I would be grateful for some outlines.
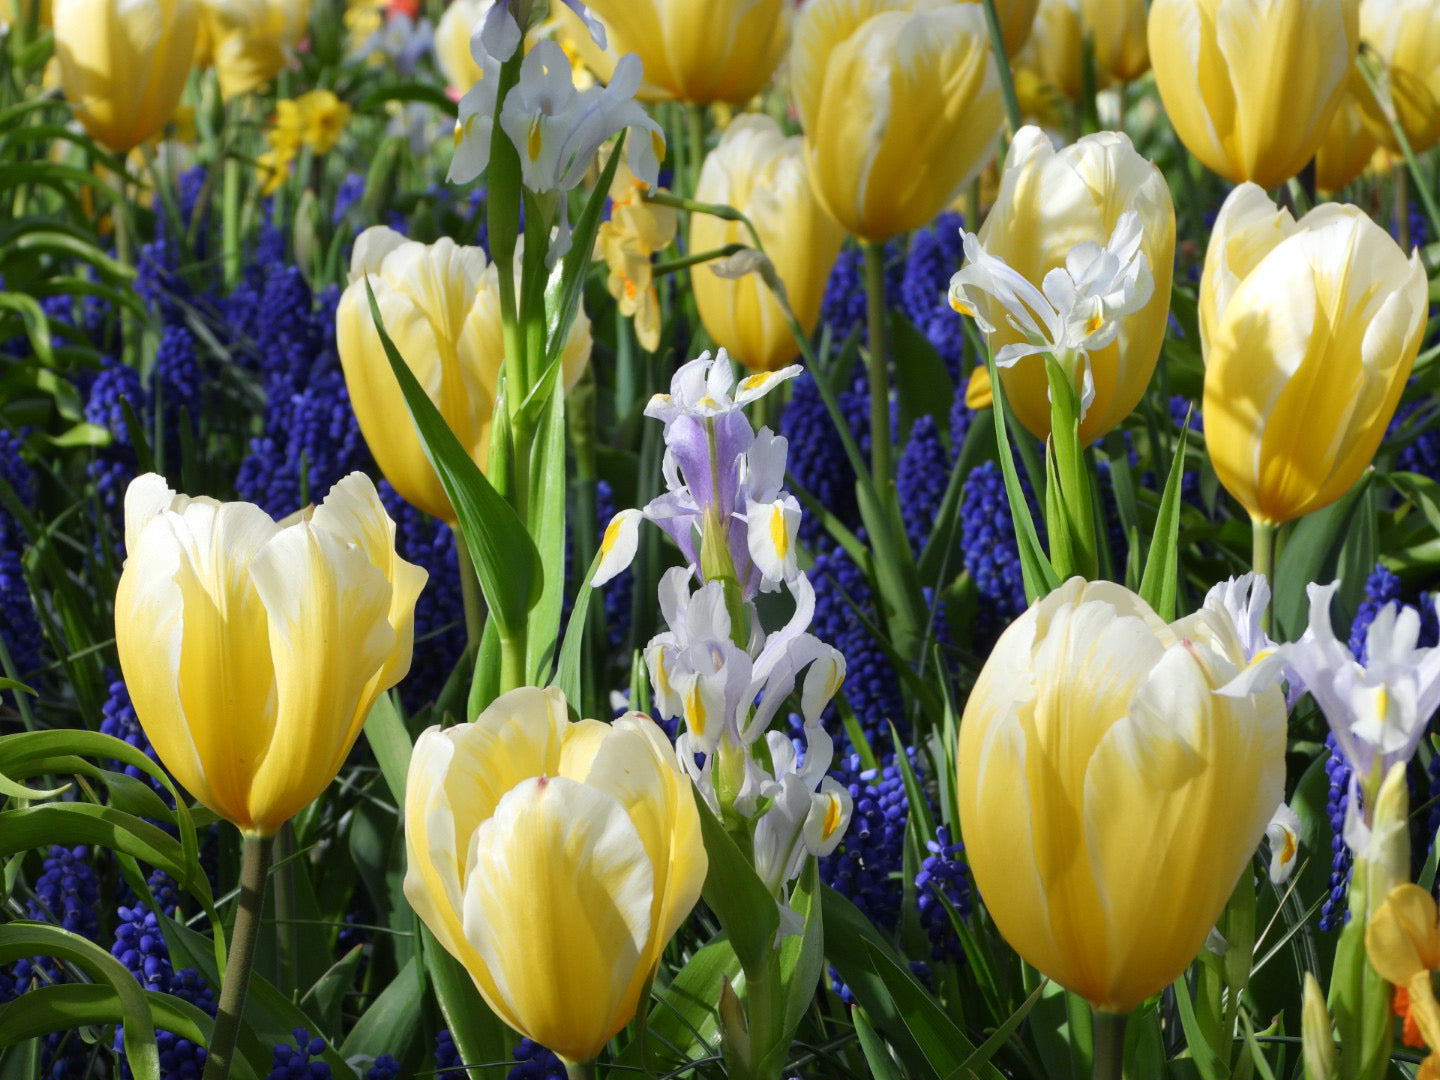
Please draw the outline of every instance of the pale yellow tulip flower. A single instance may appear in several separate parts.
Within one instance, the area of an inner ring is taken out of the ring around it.
[[[1142,599],[1118,584],[1072,579],[1034,605],[1002,634],[971,691],[959,732],[958,809],[966,853],[979,893],[1002,935],[1028,963],[1100,1009],[1124,1013],[1178,978],[1198,952],[1254,853],[1284,790],[1287,710],[1278,686],[1240,698],[1216,694],[1247,662],[1231,616],[1214,606],[1167,626]]]
[[[471,52],[471,34],[492,5],[493,0],[452,0],[436,24],[434,35],[434,49],[437,63],[451,90],[461,93],[468,91],[482,76],[482,70]]]
[[[1145,0],[1080,0],[1083,27],[1091,34],[1097,71],[1110,79],[1127,83],[1138,78],[1151,68],[1150,51],[1147,39],[1147,10]]]
[[[1440,142],[1440,5],[1433,0],[1360,0],[1360,39],[1382,60],[1381,85],[1414,153],[1421,154]],[[1362,99],[1373,135],[1386,147],[1397,154],[1401,150],[1385,114],[1372,95]]]
[[[1203,404],[1207,448],[1220,481],[1258,523],[1279,524],[1332,503],[1350,489],[1370,463],[1396,407],[1418,351],[1428,313],[1426,277],[1417,253],[1407,259],[1393,239],[1356,206],[1337,204],[1321,205],[1297,222],[1251,183],[1233,190],[1217,217],[1201,280],[1199,320],[1206,369]]]
[[[455,512],[426,456],[373,323],[364,282],[368,274],[386,330],[453,433],[482,469],[486,467],[492,420],[504,356],[498,275],[481,248],[456,246],[448,237],[426,246],[385,227],[371,227],[359,236],[353,249],[349,281],[337,308],[337,346],[354,410],[369,448],[387,479],[406,500],[425,512],[454,524]],[[591,343],[588,319],[580,312],[562,354],[562,379],[566,389],[574,384],[588,361]]]
[[[126,559],[115,599],[116,644],[122,671],[139,721],[162,763],[195,799],[251,836],[268,836],[317,797],[340,769],[377,697],[406,674],[412,657],[414,605],[428,575],[395,554],[394,528],[369,478],[356,472],[337,483],[320,506],[282,525],[252,504],[176,495],[159,475],[147,474],[132,481],[125,498]]]
[[[122,155],[160,131],[176,111],[192,62],[200,17],[199,4],[191,0],[54,0],[55,50],[63,92],[86,131],[105,147]]]
[[[1369,102],[1373,108],[1373,98],[1357,68],[1353,70],[1345,91],[1315,155],[1316,185],[1320,191],[1336,192],[1359,176],[1370,164],[1379,144],[1371,129],[1363,102]]]
[[[1272,189],[1298,173],[1317,151],[1344,91],[1359,44],[1358,11],[1352,0],[1152,0],[1147,33],[1157,87],[1176,132],[1189,151],[1214,172],[1237,183],[1248,180]]]
[[[814,330],[828,277],[846,234],[818,202],[809,182],[801,137],[786,138],[772,118],[754,113],[735,120],[703,163],[695,197],[703,202],[734,206],[749,217],[784,289],[796,317],[807,334]],[[800,350],[782,310],[759,273],[750,273],[738,278],[723,277],[708,268],[697,268],[691,276],[699,314],[711,338],[750,370],[777,370],[794,360]],[[753,241],[743,224],[699,213],[691,218],[690,248],[698,252]]]
[[[667,944],[698,899],[708,865],[692,788],[663,732],[644,714],[630,713],[612,723],[568,720],[563,693],[526,687],[502,695],[472,723],[427,730],[416,740],[406,787],[406,897],[440,944],[463,964],[490,1008],[511,1027],[571,1062],[590,1061],[634,1015]]]
[[[900,0],[812,0],[799,14],[790,61],[791,90],[804,133],[811,183],[822,205],[852,234],[866,241],[881,241],[930,222],[990,159],[1004,121],[1003,102],[981,5],[969,3],[911,8]]]

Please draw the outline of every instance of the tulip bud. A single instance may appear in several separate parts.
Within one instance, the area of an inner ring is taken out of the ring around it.
[[[1216,219],[1200,285],[1199,322],[1206,367],[1203,407],[1207,448],[1221,482],[1257,521],[1279,524],[1328,505],[1349,490],[1370,462],[1393,415],[1421,342],[1427,315],[1426,277],[1417,254],[1407,260],[1392,238],[1355,206],[1330,204],[1316,208],[1297,223],[1252,183],[1233,190]]]
[[[1259,5],[1249,0],[1153,0],[1147,32],[1158,90],[1177,134],[1192,154],[1214,172],[1237,183],[1248,179],[1265,188],[1274,188],[1299,172],[1317,151],[1346,85],[1360,40],[1355,0],[1273,0]]]
[[[804,132],[811,183],[820,202],[850,233],[869,241],[881,241],[929,222],[952,200],[956,192],[989,161],[1004,121],[1003,104],[981,5],[966,3],[909,10],[890,0],[814,0],[801,11],[790,61],[794,99]]]
[[[1084,29],[1091,35],[1097,72],[1121,82],[1133,81],[1150,69],[1150,51],[1147,40],[1147,13],[1145,0],[1079,0]]]
[[[160,131],[175,112],[192,62],[200,13],[194,0],[54,0],[55,48],[63,91],[85,130],[110,150],[123,154]]]
[[[734,120],[703,164],[695,196],[700,201],[730,205],[748,215],[783,285],[794,314],[807,334],[814,330],[828,276],[844,239],[844,231],[823,209],[812,192],[800,137],[786,139],[773,119],[756,113]],[[696,304],[708,334],[737,360],[753,370],[776,370],[794,360],[799,350],[780,305],[758,272],[730,280],[706,269],[697,269],[692,277]],[[741,223],[699,213],[692,217],[690,249],[703,252],[751,239]]]
[[[251,835],[268,836],[317,797],[341,767],[378,695],[403,678],[411,662],[414,605],[427,574],[395,554],[394,528],[369,478],[356,472],[337,483],[322,504],[283,528],[255,505],[176,495],[157,474],[133,480],[125,497],[126,560],[115,597],[115,632],[120,664],[139,720],[163,764],[199,802]]]
[[[304,35],[308,22],[310,0],[202,0],[211,44],[211,58],[225,99],[264,87],[285,67],[289,53]]]
[[[460,247],[445,237],[429,246],[408,240],[388,227],[372,227],[360,234],[353,249],[349,282],[337,309],[337,349],[361,431],[386,478],[407,501],[435,517],[454,523],[454,510],[426,456],[372,320],[364,279],[369,278],[387,333],[460,442],[482,469],[486,468],[492,418],[504,355],[497,271],[479,247]],[[562,353],[564,387],[573,385],[590,356],[589,320],[580,312]]]
[[[1064,266],[1074,247],[1084,242],[1105,246],[1123,213],[1133,211],[1140,217],[1141,247],[1154,280],[1152,296],[1141,309],[1120,317],[1116,340],[1089,353],[1095,393],[1080,426],[1081,445],[1091,443],[1118,425],[1138,404],[1153,373],[1167,326],[1175,240],[1175,215],[1168,187],[1157,168],[1135,152],[1127,136],[1110,131],[1087,136],[1057,153],[1040,130],[1026,127],[1012,141],[996,202],[978,234],[983,247],[1039,288],[1051,271]],[[1043,440],[1050,432],[1051,412],[1045,367],[1042,363],[1024,361],[1000,369],[1008,400],[1022,424]],[[1026,339],[997,303],[990,302],[987,322],[995,327],[990,343],[995,350]]]
[[[1246,665],[1244,649],[1231,617],[1211,607],[1167,626],[1139,596],[1116,584],[1072,579],[1031,607],[1003,633],[977,679],[960,722],[957,799],[964,845],[977,888],[1000,932],[1028,963],[1099,1008],[1124,1013],[1177,978],[1200,950],[1248,863],[1284,790],[1287,711],[1279,687],[1235,698],[1215,693]]]
[[[1362,100],[1373,135],[1392,152],[1401,152],[1386,113],[1392,111],[1415,155],[1421,154],[1440,142],[1440,6],[1432,0],[1361,0],[1359,16],[1360,39],[1383,60],[1381,90],[1389,99],[1387,110],[1368,95]]]
[[[1306,1080],[1335,1080],[1336,1056],[1331,1021],[1325,1000],[1325,995],[1313,973],[1306,971],[1304,978],[1302,1013],[1302,1046]]]
[[[501,696],[472,723],[426,730],[415,742],[406,786],[406,897],[443,947],[465,966],[489,1007],[511,1027],[571,1062],[589,1061],[634,1016],[666,945],[698,899],[708,865],[690,780],[681,771],[670,743],[650,718],[632,712],[610,724],[588,719],[571,723],[561,691],[520,688]]]
[[[603,82],[609,83],[619,56],[636,52],[643,63],[644,81],[636,96],[645,101],[675,100],[703,104],[716,102],[745,103],[766,87],[789,44],[790,4],[785,0],[586,0],[591,15],[598,16],[606,30],[606,48],[598,47],[576,12],[560,8],[561,24],[567,29],[567,44],[572,46]]]

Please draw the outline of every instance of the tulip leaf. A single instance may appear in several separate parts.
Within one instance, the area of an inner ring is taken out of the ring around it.
[[[903,1080],[903,1075],[882,1038],[876,1032],[863,1008],[857,1005],[852,1007],[850,1015],[855,1028],[857,1038],[873,1080]]]
[[[519,635],[537,592],[542,572],[536,547],[513,508],[500,496],[457,439],[400,354],[386,330],[374,295],[367,277],[366,290],[374,323],[394,375],[399,383],[424,448],[456,512],[464,542],[470,554],[489,610],[505,636]]]
[[[421,937],[423,957],[440,1009],[462,1062],[472,1065],[508,1060],[513,1039],[508,1027],[494,1015],[479,993],[464,966],[447,951],[417,919],[415,924]],[[470,1075],[477,1078],[482,1074],[479,1069],[470,1069]]]
[[[151,1008],[144,991],[132,973],[122,963],[101,947],[72,932],[46,924],[16,922],[0,927],[0,964],[8,964],[26,957],[44,955],[75,965],[106,986],[118,1001],[124,1022],[122,1041],[130,1068],[138,1080],[159,1080],[159,1059]],[[0,1048],[37,1034],[21,1025],[13,1026],[4,1021],[10,1006],[0,1009]],[[0,825],[0,836],[8,837],[8,832]]]
[[[395,977],[374,1000],[351,1029],[339,1051],[348,1061],[358,1055],[374,1058],[388,1053],[401,1061],[421,1024],[427,981],[418,957],[413,955]]]
[[[451,118],[458,116],[458,104],[447,96],[443,90],[430,83],[415,81],[403,81],[380,86],[363,97],[353,106],[356,113],[383,113],[388,102],[416,102],[430,105]]]
[[[364,731],[396,806],[404,807],[406,782],[413,743],[399,711],[394,694],[390,692],[378,697],[364,724]]]
[[[597,551],[580,584],[570,615],[552,683],[563,691],[568,701],[578,705],[583,701],[581,670],[584,638],[592,594],[596,591],[590,584],[603,558],[603,552]]]
[[[719,1036],[717,1009],[722,983],[728,980],[732,986],[743,986],[744,975],[729,939],[721,934],[696,951],[663,989],[657,988],[653,996],[657,999],[649,1012],[643,1032],[630,1042],[615,1061],[616,1070],[641,1067],[656,1075],[663,1075],[711,1052]]]
[[[714,814],[699,791],[692,792],[699,812],[702,835],[709,860],[709,865],[702,896],[728,935],[744,970],[751,981],[761,978],[773,961],[775,937],[779,927],[779,911],[776,901],[759,877],[752,864]]]
[[[818,860],[809,855],[791,896],[791,908],[805,921],[802,934],[786,936],[779,949],[780,978],[785,999],[784,1034],[783,1044],[787,1047],[805,1012],[814,1000],[816,988],[824,969],[823,922],[819,908],[818,885]]]
[[[1276,559],[1272,595],[1277,640],[1298,640],[1308,623],[1308,599],[1305,586],[1312,582],[1327,582],[1335,578],[1351,529],[1363,529],[1372,524],[1361,520],[1367,515],[1357,512],[1364,503],[1374,473],[1367,471],[1350,491],[1335,503],[1309,514],[1294,524],[1284,542],[1283,555]],[[1363,591],[1365,577],[1373,566],[1373,560],[1356,579],[1343,580],[1332,605],[1331,617],[1335,626],[1346,626],[1352,619]]]
[[[939,430],[946,430],[950,405],[954,398],[955,389],[949,374],[934,345],[903,313],[892,309],[890,313],[890,326],[895,360],[893,368],[898,409],[898,433],[902,439],[908,439],[915,423],[923,416],[930,416]]]
[[[526,626],[526,670],[533,685],[544,685],[555,661],[565,589],[566,501],[564,496],[566,482],[565,400],[558,390],[551,395],[542,414],[532,449],[529,498],[530,526],[543,566],[542,587],[539,599],[531,611]]]
[[[1165,622],[1174,621],[1178,588],[1178,553],[1181,494],[1189,427],[1187,422],[1181,428],[1174,455],[1166,482],[1138,593]],[[1122,462],[1116,461],[1111,464],[1112,472],[1124,467]]]

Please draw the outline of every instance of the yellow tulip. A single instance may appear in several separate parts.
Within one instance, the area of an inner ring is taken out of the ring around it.
[[[1373,106],[1373,98],[1357,68],[1353,70],[1345,91],[1315,155],[1316,185],[1319,190],[1333,192],[1340,190],[1360,175],[1371,162],[1378,143],[1367,122],[1366,110],[1361,103],[1368,100]]]
[[[1081,95],[1083,38],[1079,0],[1041,0],[1028,42],[1015,58],[1015,67],[1031,69],[1069,101],[1077,101]],[[1097,79],[1103,78],[1103,72],[1096,70]]]
[[[154,473],[131,483],[125,498],[126,559],[115,599],[116,648],[134,709],[161,762],[197,800],[250,835],[268,836],[317,797],[337,774],[377,697],[408,672],[413,642],[413,610],[427,573],[396,556],[393,527],[369,478],[356,472],[338,482],[320,506],[280,525],[253,504],[178,496]]]
[[[54,38],[62,88],[85,131],[110,150],[123,154],[160,131],[173,115],[179,103],[195,49],[200,10],[193,0],[54,0]]]
[[[964,844],[976,885],[997,928],[1028,963],[1101,1009],[1125,1012],[1178,977],[1196,955],[1253,855],[1284,790],[1287,711],[1278,686],[1242,698],[1216,694],[1247,662],[1231,617],[1211,606],[1168,626],[1138,596],[1118,584],[1072,579],[1030,608],[1002,634],[972,689],[959,729],[958,808]]]
[[[568,720],[564,695],[556,689],[521,688],[501,696],[471,724],[426,731],[416,740],[406,787],[406,898],[440,943],[465,966],[488,1005],[510,1026],[571,1062],[589,1061],[634,1016],[664,949],[699,897],[708,865],[689,778],[679,769],[673,748],[652,720],[633,712],[612,723]]]
[[[792,90],[802,127],[812,186],[824,207],[851,233],[867,241],[882,241],[931,221],[989,160],[1004,122],[1003,103],[981,5],[966,3],[910,9],[900,0],[812,0],[800,13],[790,60]]]
[[[1237,183],[1248,180],[1270,189],[1293,177],[1315,155],[1343,93],[1359,46],[1358,14],[1354,0],[1152,0],[1147,34],[1159,93],[1176,132],[1189,151],[1211,170]]]
[[[427,513],[454,524],[454,510],[424,452],[372,320],[364,280],[368,274],[386,330],[451,429],[482,470],[486,465],[493,413],[504,354],[497,271],[479,247],[460,247],[446,237],[429,246],[409,240],[387,227],[372,227],[361,234],[354,246],[348,283],[337,308],[337,346],[354,410],[369,448],[387,479],[406,500]],[[579,312],[563,352],[563,382],[567,389],[575,383],[588,360],[591,345],[588,318]]]
[[[789,0],[589,0],[586,6],[605,25],[608,41],[604,51],[595,45],[578,17],[569,8],[557,5],[569,43],[603,82],[609,82],[619,56],[633,52],[640,56],[645,74],[637,98],[648,101],[675,100],[705,104],[714,102],[745,103],[766,87],[789,44]]]
[[[1206,367],[1203,404],[1206,443],[1220,481],[1257,521],[1279,524],[1330,504],[1348,491],[1369,464],[1392,417],[1419,348],[1427,316],[1427,280],[1417,253],[1408,260],[1393,239],[1354,205],[1322,205],[1297,222],[1251,183],[1233,190],[1217,216],[1201,280],[1198,315]]]
[[[1440,142],[1440,5],[1431,0],[1360,0],[1360,38],[1383,61],[1384,73],[1382,80],[1399,123],[1414,153],[1421,154]],[[1374,135],[1387,148],[1397,153],[1401,151],[1390,124],[1372,95],[1362,99]]]
[[[1101,131],[1057,152],[1039,129],[1024,128],[1011,144],[996,203],[978,233],[984,250],[999,257],[1039,289],[1049,271],[1063,266],[1073,247],[1085,241],[1105,246],[1123,212],[1134,211],[1141,217],[1142,247],[1154,281],[1153,296],[1143,308],[1120,318],[1117,340],[1089,354],[1096,394],[1080,426],[1081,444],[1091,443],[1118,425],[1137,405],[1153,374],[1167,326],[1175,242],[1175,216],[1169,190],[1159,169],[1136,153],[1126,135]],[[1050,433],[1051,415],[1044,364],[1027,360],[999,369],[1007,397],[1020,422],[1043,440]],[[991,301],[988,321],[997,328],[990,338],[994,349],[1025,340],[999,305]]]
[[[997,15],[1000,23],[1007,54],[1013,60],[1029,40],[1042,0],[996,0]],[[962,0],[962,2],[980,3],[984,0]]]
[[[819,204],[811,190],[800,137],[785,138],[773,118],[753,113],[734,120],[703,164],[695,196],[700,201],[734,206],[750,218],[786,292],[791,307],[807,333],[814,329],[828,276],[845,238],[844,231]],[[692,280],[699,315],[712,339],[751,370],[777,370],[798,356],[798,346],[775,298],[758,273],[728,279],[707,269],[696,269]],[[707,215],[694,215],[691,224],[690,249],[697,251],[713,250],[734,242],[752,242],[742,224]]]
[[[491,0],[454,0],[446,8],[434,30],[434,47],[437,63],[447,82],[448,88],[462,93],[468,90],[482,78],[482,70],[472,54],[470,44],[471,34],[491,5]]]
[[[1080,0],[1083,25],[1091,34],[1097,72],[1121,82],[1133,81],[1150,69],[1150,50],[1147,40],[1147,14],[1145,0]]]
[[[229,98],[264,87],[285,67],[289,54],[304,34],[308,24],[310,0],[203,0],[208,33],[211,44],[211,60],[217,74],[223,98]]]

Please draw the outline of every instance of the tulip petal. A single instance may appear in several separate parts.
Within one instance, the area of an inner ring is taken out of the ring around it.
[[[631,976],[647,950],[654,885],[653,868],[637,829],[618,802],[601,791],[562,777],[539,777],[523,781],[500,800],[493,817],[481,824],[474,838],[474,859],[465,888],[464,923],[466,935],[494,981],[496,999],[487,1002],[513,1026],[570,1061],[591,1060],[633,1014],[638,998]]]

